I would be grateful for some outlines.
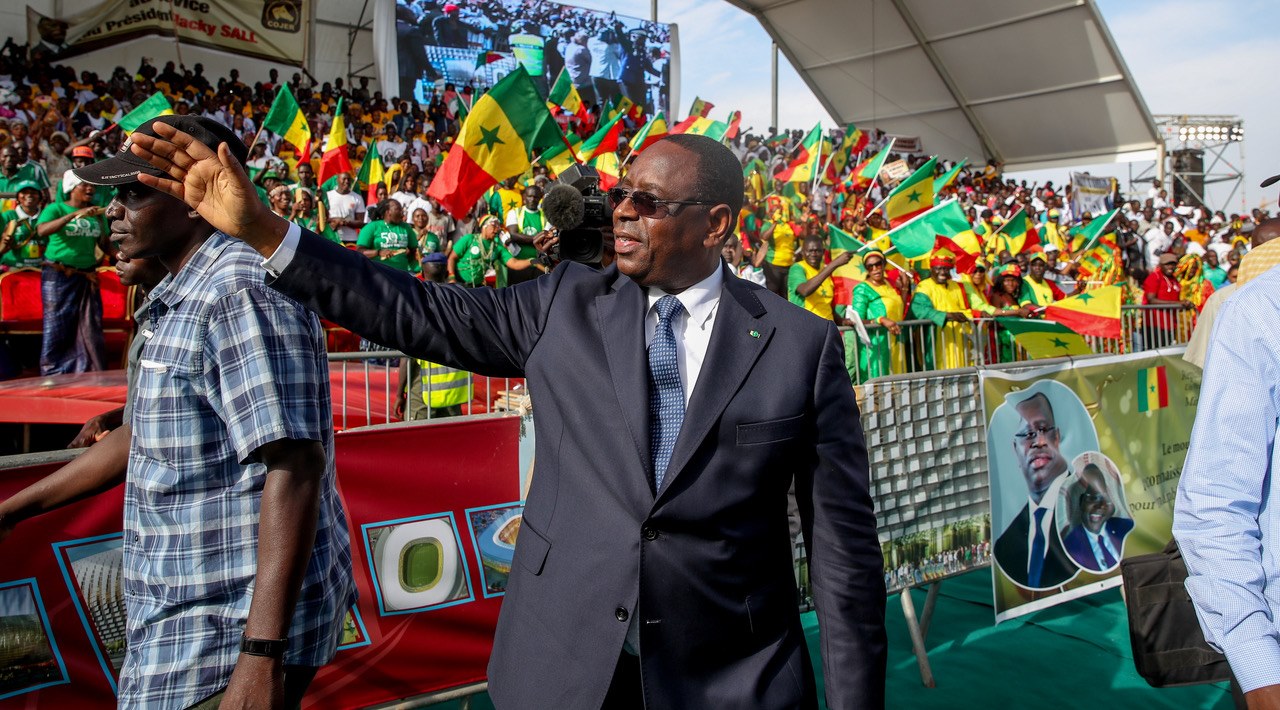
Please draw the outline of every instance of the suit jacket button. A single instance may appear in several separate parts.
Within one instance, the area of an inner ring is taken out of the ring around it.
[[[651,541],[657,539],[660,535],[659,531],[651,527],[646,526],[642,528],[642,534],[645,540]]]
[[[615,615],[618,621],[623,622],[627,621],[629,617],[628,611],[625,608],[619,607],[615,610]]]

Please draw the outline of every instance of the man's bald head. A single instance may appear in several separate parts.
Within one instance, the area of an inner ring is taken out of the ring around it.
[[[1280,218],[1272,218],[1260,222],[1254,229],[1251,239],[1251,247],[1255,248],[1277,237],[1280,237]]]

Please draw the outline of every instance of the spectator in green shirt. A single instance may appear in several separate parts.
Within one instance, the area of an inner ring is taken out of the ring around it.
[[[535,259],[520,259],[512,256],[496,237],[502,229],[502,221],[491,215],[482,219],[480,233],[465,235],[456,241],[448,262],[449,281],[460,283],[468,287],[484,286],[486,272],[491,268],[495,270],[495,285],[501,287],[505,285],[505,275],[500,267],[523,269],[534,267],[542,268]]]
[[[361,229],[357,241],[357,246],[363,254],[383,264],[403,271],[414,271],[418,264],[417,253],[417,237],[412,228],[404,222],[404,208],[397,200],[385,199],[376,205],[381,218],[371,222]]]
[[[14,186],[17,196],[15,208],[0,213],[0,271],[9,268],[33,268],[42,266],[47,239],[40,236],[36,227],[45,193],[35,183],[25,182]]]
[[[96,249],[104,245],[108,232],[103,208],[93,204],[94,186],[83,182],[71,171],[64,175],[63,186],[67,193],[67,202],[49,204],[41,213],[37,223],[38,235],[49,239],[42,276],[43,335],[40,366],[42,375],[72,373],[105,369],[105,347],[102,329],[102,303],[95,267],[98,261]]]

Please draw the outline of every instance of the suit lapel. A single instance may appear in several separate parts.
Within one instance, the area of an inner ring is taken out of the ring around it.
[[[749,287],[726,269],[724,284],[707,352],[678,436],[660,496],[669,489],[741,386],[773,334],[773,327],[758,320],[767,311]]]
[[[635,444],[639,458],[630,475],[623,478],[640,482],[648,481],[646,489],[653,496],[653,480],[649,436],[648,372],[647,353],[644,340],[645,297],[643,290],[628,278],[620,274],[611,293],[596,297],[597,312],[604,341],[606,355],[623,420]],[[620,456],[618,461],[632,461],[630,456]]]

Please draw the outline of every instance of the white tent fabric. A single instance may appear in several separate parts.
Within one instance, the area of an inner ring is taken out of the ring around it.
[[[315,0],[306,67],[317,80],[323,82],[352,75],[383,78],[376,67],[373,22],[375,12],[383,12],[389,17],[394,15],[394,0]],[[189,67],[198,62],[204,64],[206,75],[213,77],[226,76],[231,68],[239,69],[242,82],[265,81],[271,68],[277,68],[285,80],[298,68],[188,45],[179,48],[171,38],[145,37],[129,42],[67,59],[66,63],[74,67],[93,70],[106,78],[117,64],[135,71],[142,57],[149,57],[159,66],[179,58]],[[26,5],[47,15],[74,14],[102,0],[25,0],[25,2],[0,3],[0,41],[10,35],[19,43],[26,42]],[[394,22],[388,22],[393,41],[379,45],[394,57]],[[389,86],[396,87],[395,76],[391,75]],[[355,29],[354,42],[350,41],[352,29]],[[370,86],[376,89],[379,81],[373,81]],[[395,95],[394,89],[387,96]]]
[[[924,150],[950,158],[997,159],[1008,172],[1068,166],[1155,159],[1160,138],[1152,118],[1093,0],[985,0],[979,3],[950,0],[728,0],[756,17],[836,121],[880,128],[892,134],[921,137]]]

